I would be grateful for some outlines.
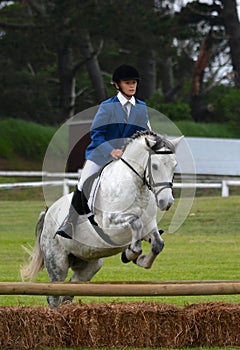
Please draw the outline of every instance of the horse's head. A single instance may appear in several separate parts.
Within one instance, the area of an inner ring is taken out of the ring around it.
[[[173,204],[174,200],[172,192],[172,184],[174,173],[177,163],[175,155],[175,151],[178,144],[181,140],[183,136],[170,140],[156,134],[150,135],[145,136],[145,140],[149,153],[149,155],[146,175],[149,186],[155,195],[157,206],[162,210],[168,210]]]

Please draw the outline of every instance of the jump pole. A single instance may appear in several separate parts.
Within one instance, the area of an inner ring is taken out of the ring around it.
[[[45,283],[39,282],[35,283],[31,282],[0,282],[0,295],[53,295],[58,296],[62,295],[77,296],[170,296],[217,295],[240,294],[240,281],[191,281],[145,282],[105,282],[101,283],[95,282],[57,282]]]

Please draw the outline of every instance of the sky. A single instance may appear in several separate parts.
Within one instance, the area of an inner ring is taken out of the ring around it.
[[[176,0],[176,6],[179,7],[180,7],[186,4],[186,3],[196,1],[194,0]],[[236,0],[238,13],[239,19],[240,21],[240,0]],[[213,0],[200,0],[200,2],[204,3],[208,2],[209,4],[213,3]]]

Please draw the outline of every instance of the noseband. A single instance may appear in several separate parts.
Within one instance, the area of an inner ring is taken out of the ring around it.
[[[149,190],[153,191],[154,187],[161,187],[160,190],[154,195],[156,196],[164,189],[168,188],[172,188],[173,184],[172,182],[162,182],[154,183],[154,181],[151,170],[151,156],[154,154],[163,154],[161,155],[169,154],[173,154],[173,152],[169,150],[164,150],[166,151],[152,151],[149,155],[147,167],[144,172],[144,176],[142,177],[126,160],[122,158],[119,158],[139,177],[140,177],[143,182],[143,184],[147,186]],[[147,168],[148,170],[149,181],[147,181],[146,176]]]
[[[149,182],[152,192],[154,187],[161,187],[157,193],[155,193],[156,198],[157,197],[159,193],[163,190],[167,188],[171,188],[173,187],[173,183],[171,182],[161,182],[155,183],[152,175],[151,168],[151,156],[154,154],[160,154],[164,155],[168,154],[172,154],[174,153],[170,150],[167,150],[163,151],[159,151],[151,152],[148,159],[148,164],[147,166],[148,170]],[[145,169],[144,178],[146,178],[146,171]]]

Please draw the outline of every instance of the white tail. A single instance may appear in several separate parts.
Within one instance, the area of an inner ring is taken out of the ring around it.
[[[29,255],[30,262],[26,265],[22,267],[21,266],[20,273],[21,278],[24,282],[26,280],[33,281],[36,277],[39,271],[43,269],[44,265],[44,262],[42,253],[40,245],[40,239],[43,227],[45,217],[47,210],[46,208],[46,210],[40,213],[36,227],[36,241],[35,246],[33,250],[28,248],[29,247],[23,247],[23,248]]]

